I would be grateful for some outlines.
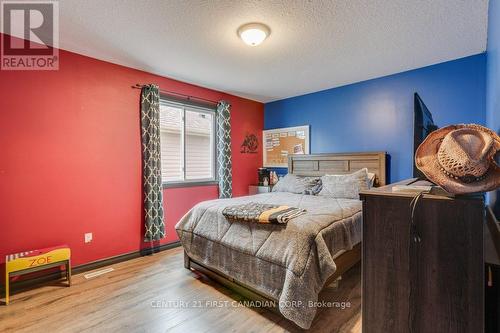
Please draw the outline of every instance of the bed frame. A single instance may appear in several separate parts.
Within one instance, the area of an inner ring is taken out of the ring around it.
[[[368,170],[376,175],[374,186],[382,186],[386,185],[386,153],[382,152],[362,152],[360,153],[342,153],[299,155],[289,155],[288,162],[288,171],[299,176],[321,176],[327,174],[345,174],[353,172],[366,167]],[[248,299],[262,301],[272,310],[279,313],[278,307],[278,300],[263,294],[259,291],[215,269],[207,267],[191,258],[184,251],[184,264],[185,268],[197,271],[211,278]],[[338,270],[325,282],[326,287],[355,265],[361,260],[361,244],[357,244],[353,249],[345,252],[334,259]]]

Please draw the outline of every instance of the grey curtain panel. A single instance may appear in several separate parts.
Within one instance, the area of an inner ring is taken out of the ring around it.
[[[219,198],[228,198],[232,197],[232,173],[231,150],[231,136],[230,113],[230,104],[225,101],[220,101],[217,106],[217,113],[216,117],[217,121],[217,160],[219,187]]]
[[[165,235],[165,230],[163,208],[163,199],[161,169],[160,127],[159,92],[158,86],[154,85],[145,85],[141,91],[141,133],[143,168],[143,189],[144,203],[145,225],[145,241],[153,241],[162,239]]]

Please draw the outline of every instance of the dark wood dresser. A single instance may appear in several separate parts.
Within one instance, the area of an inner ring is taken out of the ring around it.
[[[485,276],[485,333],[496,333],[500,332],[500,225],[490,208],[488,208],[486,214],[487,226],[484,231]]]
[[[484,311],[484,273],[483,250],[484,200],[482,196],[467,196],[451,198],[440,195],[425,194],[418,200],[411,223],[412,210],[410,204],[417,194],[391,191],[394,184],[360,193],[363,205],[362,280],[362,324],[364,333],[378,332],[423,332],[456,333],[460,332],[483,333]],[[411,184],[416,180],[408,180],[396,184]],[[426,185],[419,181],[418,185]]]

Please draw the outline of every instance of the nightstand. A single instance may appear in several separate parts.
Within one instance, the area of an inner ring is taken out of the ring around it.
[[[267,193],[271,192],[272,188],[272,185],[265,186],[261,185],[249,185],[249,195],[251,195],[263,193]]]

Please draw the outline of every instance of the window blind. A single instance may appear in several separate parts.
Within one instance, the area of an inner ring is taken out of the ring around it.
[[[202,181],[215,179],[215,146],[214,128],[215,116],[214,112],[208,109],[201,109],[175,103],[162,102],[160,106],[161,155],[162,169],[162,182]]]

